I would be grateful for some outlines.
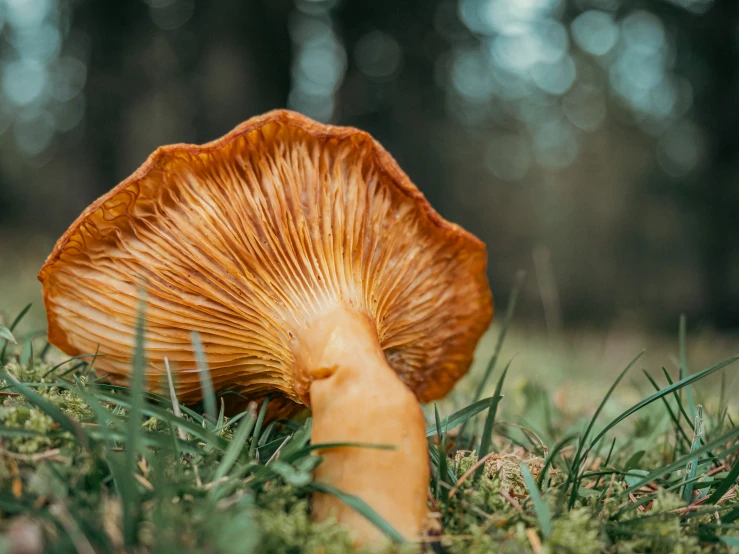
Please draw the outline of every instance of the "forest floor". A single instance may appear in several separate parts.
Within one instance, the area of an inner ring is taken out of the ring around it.
[[[405,544],[393,529],[360,500],[313,482],[312,471],[321,460],[310,443],[310,417],[266,423],[255,406],[228,419],[213,396],[206,411],[180,405],[169,395],[144,394],[142,356],[134,365],[130,387],[111,386],[95,376],[93,357],[70,360],[49,347],[38,333],[19,333],[23,313],[0,327],[0,552],[103,552],[344,553],[353,551],[348,531],[333,522],[312,523],[308,499],[319,488],[348,502],[387,534],[390,552],[480,553],[497,552],[726,552],[739,550],[739,432],[735,382],[739,371],[739,358],[721,355],[733,346],[709,341],[688,356],[684,325],[674,343],[674,356],[640,352],[643,345],[615,333],[608,341],[544,339],[513,330],[504,343],[509,320],[504,318],[481,343],[475,366],[450,396],[437,405],[425,406],[432,475],[429,485],[429,517],[422,541]],[[705,369],[693,367],[695,359],[706,360]]]

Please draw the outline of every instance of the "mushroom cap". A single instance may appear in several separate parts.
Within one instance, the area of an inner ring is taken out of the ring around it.
[[[146,357],[150,388],[166,383],[164,356],[173,364],[180,401],[193,402],[202,397],[190,333],[199,331],[216,391],[232,390],[255,400],[277,391],[294,402],[309,402],[295,368],[295,328],[336,304],[366,313],[374,323],[388,363],[422,402],[442,397],[469,368],[476,344],[492,319],[492,298],[486,276],[486,249],[479,239],[437,214],[387,151],[367,133],[354,128],[323,125],[297,113],[279,109],[248,120],[223,137],[201,146],[180,144],[158,148],[136,172],[87,208],[62,236],[39,273],[48,320],[48,341],[69,355],[100,352],[95,367],[120,381],[130,373],[137,314],[138,286],[146,288]]]

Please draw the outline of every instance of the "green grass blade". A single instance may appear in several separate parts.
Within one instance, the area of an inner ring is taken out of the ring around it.
[[[541,490],[543,486],[549,469],[552,465],[554,460],[561,450],[571,442],[577,438],[577,434],[573,434],[566,437],[556,444],[547,457],[538,478],[538,485]]]
[[[725,419],[730,419],[728,409],[728,400],[733,389],[739,377],[739,372],[736,372],[732,378],[731,383],[727,385],[725,371],[722,375],[721,395],[719,405],[719,425],[723,425]],[[730,420],[729,422],[730,426],[732,424]]]
[[[235,415],[226,422],[224,422],[222,428],[216,427],[214,430],[215,433],[220,433],[224,430],[230,427],[235,427],[236,423],[237,423],[244,417],[248,415],[248,410]]]
[[[681,379],[686,379],[689,375],[687,364],[686,343],[686,334],[687,318],[683,313],[680,318],[679,329],[679,340],[680,362],[680,375]],[[692,420],[695,420],[697,413],[693,397],[692,389],[689,385],[685,387],[686,399],[690,416]]]
[[[573,482],[572,493],[570,496],[570,508],[574,505],[578,487],[577,483],[580,472],[580,466],[587,455],[587,451],[583,455],[583,451],[586,442],[600,414],[616,388],[636,362],[640,358],[645,354],[643,349],[626,366],[621,372],[608,390],[595,411],[582,437],[578,442],[577,449],[573,458],[565,488]]]
[[[447,483],[456,483],[456,477],[453,472],[453,468],[441,460],[441,456],[436,445],[430,444],[428,446],[428,452],[430,463],[432,470],[432,474],[435,479],[438,473],[438,469],[443,462],[446,467],[446,478],[441,480]],[[446,458],[446,453],[442,455]]]
[[[605,461],[603,465],[603,467],[607,467],[608,466],[612,456],[614,449],[616,441],[616,438],[614,437],[610,446],[608,454]]]
[[[256,403],[252,402],[247,408],[248,415],[243,419],[236,431],[233,438],[218,467],[212,481],[217,481],[227,475],[230,470],[233,466],[242,450],[253,429],[257,419],[257,414]]]
[[[286,453],[280,458],[287,462],[292,462],[309,454],[316,451],[338,448],[366,448],[384,450],[395,450],[397,447],[391,444],[383,444],[356,442],[329,442],[325,443],[319,443],[307,445],[290,452]]]
[[[216,422],[215,429],[222,429],[224,424],[225,418],[225,402],[223,398],[220,398],[221,405],[217,420]]]
[[[357,496],[343,492],[336,488],[327,484],[318,482],[312,482],[307,487],[311,489],[326,494],[334,496],[362,515],[390,538],[393,542],[401,544],[406,542],[404,537],[372,508],[363,500]]]
[[[443,439],[446,432],[446,428],[441,425],[440,415],[438,410],[438,406],[436,402],[434,402],[434,411],[436,431],[437,438],[440,443]]]
[[[267,425],[267,427],[260,434],[258,441],[257,450],[257,454],[259,448],[264,445],[268,443],[272,438],[277,429],[277,424],[274,420]]]
[[[442,482],[446,483],[445,475],[448,476],[448,461],[445,445],[446,429],[442,426],[438,409],[438,405],[434,402],[434,411],[437,430],[437,442],[436,446],[437,454],[435,458],[437,463],[436,465],[437,469],[435,495],[436,497],[440,497],[445,506],[448,502],[449,489],[442,486]]]
[[[596,422],[598,417],[618,385],[628,372],[644,353],[644,349],[634,357],[619,375],[610,388],[604,397],[590,421],[588,426],[581,440],[581,444],[585,444]],[[596,439],[591,444],[591,448],[597,441]]]
[[[715,504],[734,486],[739,482],[739,461],[734,461],[734,465],[728,475],[722,480],[714,491],[709,497],[706,502],[707,505]]]
[[[520,462],[520,467],[524,481],[529,492],[539,524],[541,528],[544,538],[548,538],[551,532],[551,514],[549,508],[542,498],[533,476],[527,466],[522,462]]]
[[[228,441],[217,435],[213,431],[206,429],[201,425],[183,418],[178,417],[169,412],[167,408],[150,404],[144,404],[142,408],[143,414],[160,419],[166,422],[171,422],[176,426],[183,429],[188,433],[212,446],[216,450],[223,452],[228,448]],[[126,408],[130,409],[131,403],[130,399],[119,394],[112,394],[100,391],[97,396],[102,400]]]
[[[171,409],[176,413],[180,411],[179,417],[186,415],[201,425],[205,420],[202,416],[195,411],[181,404],[176,408],[171,399],[148,391],[143,396],[148,400],[164,407]],[[127,387],[113,385],[106,383],[99,383],[97,388],[101,391],[108,391],[115,392],[127,397],[131,390]],[[168,363],[165,362],[165,369]]]
[[[216,420],[216,399],[212,381],[202,341],[197,331],[192,331],[191,335],[193,347],[195,353],[199,378],[200,378],[204,410],[207,418],[211,424],[215,424]]]
[[[44,345],[39,355],[39,359],[43,361],[46,361],[46,356],[51,348],[51,343],[46,340]]]
[[[684,387],[704,378],[713,373],[739,360],[739,356],[735,356],[720,363],[699,372],[677,382],[672,385],[662,389],[658,392],[653,394],[629,408],[608,424],[593,440],[590,445],[590,449],[594,445],[607,433],[614,427],[629,416],[655,401]]]
[[[100,345],[99,343],[96,348],[95,354],[90,362],[87,364],[88,366],[85,370],[84,375],[86,376],[92,373],[93,377],[95,375],[94,372],[94,365],[99,355]]]
[[[167,355],[164,359],[165,368],[168,382],[168,388],[170,396],[171,406],[175,417],[182,418],[182,414],[177,396],[171,369]],[[184,441],[187,439],[185,431],[181,427],[175,426],[172,422],[168,422],[174,431],[175,428],[179,438]]]
[[[501,392],[507,373],[512,361],[511,359],[504,369],[496,385],[495,392],[491,400],[483,431],[478,457],[481,458],[488,454],[490,450],[492,441],[492,434],[499,403],[502,398]],[[484,471],[484,464],[479,466],[475,472],[475,479],[479,479],[482,475]]]
[[[123,444],[127,443],[129,438],[128,433],[104,427],[100,425],[89,425],[85,427],[86,434],[94,440],[103,441],[113,441]],[[160,449],[167,452],[172,451],[172,441],[170,435],[159,432],[151,432],[142,430],[139,436],[141,447],[150,447]],[[180,451],[195,455],[202,455],[203,451],[201,447],[192,442],[185,442],[178,438],[177,446]],[[116,481],[121,483],[126,480],[120,477],[116,477]],[[121,469],[121,476],[124,466],[124,464],[119,464]],[[109,457],[108,462],[112,461]]]
[[[270,470],[280,477],[289,484],[299,488],[309,485],[312,481],[312,476],[309,470],[296,467],[281,460],[277,460],[268,466]],[[315,461],[311,460],[311,461],[320,463],[321,459],[319,457],[315,457]]]
[[[686,445],[690,445],[690,440],[682,427],[678,418],[673,411],[666,397],[663,397],[662,400],[673,424],[680,437],[682,438]],[[651,376],[646,369],[641,369],[657,393],[661,390],[658,384]]]
[[[250,445],[249,452],[249,457],[253,459],[257,452],[256,448],[259,440],[262,428],[263,422],[265,417],[270,398],[266,396],[260,408],[257,420],[255,426],[252,440]]]
[[[69,389],[82,399],[90,408],[97,419],[99,428],[101,432],[103,440],[109,447],[114,440],[108,435],[108,431],[111,431],[111,426],[113,427],[112,431],[119,431],[119,419],[113,416],[100,402],[97,398],[94,393],[88,393],[85,387],[75,374],[74,380],[77,384],[77,389]],[[88,426],[85,430],[88,435],[92,435],[92,428]]]
[[[731,510],[726,514],[722,516],[722,521],[725,525],[733,522],[739,520],[739,506],[731,507],[732,506],[727,506],[723,508],[731,508]]]
[[[32,306],[32,304],[30,303],[25,306],[14,320],[9,327],[10,331],[14,331],[16,328],[26,315]]]
[[[692,482],[695,478],[697,469],[697,461],[695,458],[691,458],[687,463],[685,479],[686,484],[685,485],[682,492],[682,497],[685,502],[690,503],[694,486]],[[694,431],[694,435],[690,451],[692,455],[700,446],[703,433],[702,405],[697,407],[697,413],[695,417]]]
[[[641,479],[616,495],[615,498],[622,498],[651,482],[656,480],[663,476],[676,470],[683,469],[689,460],[694,459],[698,459],[705,454],[709,453],[713,448],[720,447],[736,439],[739,435],[739,427],[735,427],[722,435],[704,445],[695,451],[679,458],[672,463],[657,469],[647,474]],[[733,447],[729,452],[734,450],[739,447]]]
[[[29,304],[25,306],[11,324],[8,330],[11,334],[15,330],[17,326],[22,320],[31,308],[32,304]],[[0,367],[4,365],[5,361],[5,356],[7,349],[7,347],[10,341],[6,340],[0,353]]]
[[[24,344],[21,353],[20,361],[20,365],[27,370],[30,370],[33,364],[33,344],[32,339],[28,339]]]
[[[349,442],[333,442],[312,444],[307,446],[302,446],[290,451],[287,448],[287,443],[292,441],[292,436],[278,438],[272,442],[279,443],[283,443],[284,447],[280,446],[281,455],[279,459],[288,464],[296,463],[300,464],[302,460],[306,460],[312,452],[337,448],[368,448],[384,450],[392,450],[396,449],[396,445],[388,445],[371,443]],[[267,465],[262,466],[255,478],[249,483],[252,488],[260,486],[270,479],[270,468],[274,461],[268,461]],[[303,439],[297,437],[298,444],[303,443]],[[271,445],[265,445],[265,451]],[[315,459],[320,459],[316,455]]]
[[[312,429],[312,420],[309,418],[305,423],[292,434],[282,450],[283,459],[287,456],[289,456],[305,447],[309,443]]]
[[[48,437],[49,433],[18,427],[9,427],[0,425],[0,437],[15,438],[15,437],[28,438],[39,438]]]
[[[683,403],[678,391],[673,391],[673,397],[675,398],[678,408],[678,412],[676,415],[679,421],[681,421],[681,416],[685,419],[692,432],[694,429],[692,420],[686,411]],[[661,369],[669,385],[673,385],[674,382],[666,368],[662,365]]]
[[[5,340],[8,341],[13,344],[17,344],[17,341],[12,333],[8,328],[3,325],[0,325],[0,338]]]
[[[572,508],[576,499],[579,486],[579,481],[580,467],[591,448],[598,442],[594,441],[587,450],[583,453],[584,446],[603,408],[617,387],[628,372],[644,353],[644,349],[633,358],[629,364],[625,367],[611,386],[602,400],[592,417],[585,432],[579,441],[577,450],[572,462],[571,469],[566,484],[565,490],[570,483],[573,484],[568,507]]]
[[[448,431],[466,422],[471,418],[489,408],[492,396],[475,402],[456,412],[441,422],[442,427]],[[426,427],[426,437],[428,438],[437,434],[437,426],[435,422]]]
[[[519,270],[516,275],[500,334],[496,343],[493,355],[478,386],[474,397],[474,401],[478,401],[481,397],[487,383],[495,368],[504,341],[512,320],[520,291],[522,287],[526,274],[524,270]]]
[[[105,355],[96,353],[94,354],[83,354],[69,358],[58,364],[54,366],[45,373],[43,374],[42,379],[47,377],[61,367],[72,361],[82,359],[88,357],[94,357],[92,358],[101,357],[105,357]]]
[[[137,542],[137,529],[140,505],[137,482],[135,478],[137,471],[137,461],[141,446],[141,429],[144,399],[145,359],[145,318],[146,300],[144,291],[140,287],[137,317],[131,388],[131,398],[127,429],[128,440],[126,447],[123,470],[121,476],[121,492],[123,504],[123,522],[124,540],[127,546],[134,546]]]

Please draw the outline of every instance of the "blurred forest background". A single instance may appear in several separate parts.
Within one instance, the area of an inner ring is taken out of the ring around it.
[[[199,0],[0,0],[0,284],[3,310],[22,307],[26,297],[37,298],[40,288],[34,277],[58,237],[88,204],[133,172],[158,145],[177,142],[204,142],[222,135],[243,120],[272,108],[288,107],[325,122],[353,125],[368,130],[388,149],[440,213],[480,236],[488,244],[490,280],[499,308],[505,305],[517,269],[529,270],[518,313],[553,328],[604,327],[620,322],[654,330],[676,330],[679,313],[687,313],[691,322],[722,331],[739,329],[739,0],[220,0],[212,3]]]

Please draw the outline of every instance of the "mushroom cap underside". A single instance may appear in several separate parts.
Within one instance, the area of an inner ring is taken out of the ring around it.
[[[200,383],[190,332],[200,333],[215,390],[230,390],[253,399],[278,391],[294,402],[305,401],[303,377],[295,372],[295,330],[331,307],[342,304],[367,314],[374,323],[387,361],[422,402],[443,396],[469,368],[476,343],[492,319],[492,299],[486,276],[485,244],[460,227],[441,218],[391,157],[368,133],[352,128],[323,125],[295,113],[280,109],[248,120],[220,139],[201,146],[179,144],[160,148],[131,176],[87,208],[60,239],[39,274],[48,318],[48,340],[69,355],[100,352],[95,368],[120,380],[130,373],[140,286],[146,291],[145,324],[147,371],[151,388],[166,382],[165,355],[173,366],[180,400],[190,402],[200,399]]]

